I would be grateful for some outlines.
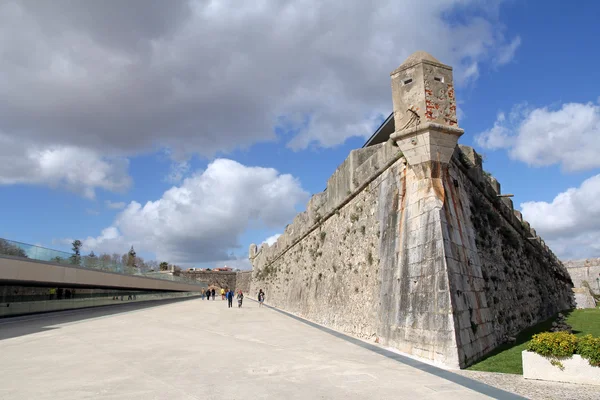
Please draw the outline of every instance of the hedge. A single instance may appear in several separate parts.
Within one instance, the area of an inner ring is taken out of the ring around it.
[[[600,366],[600,338],[594,337],[587,335],[579,338],[573,334],[565,332],[545,332],[533,336],[531,341],[527,344],[527,350],[552,359],[553,365],[561,365],[557,360],[571,357],[574,354],[578,354],[583,358],[587,360],[591,366]]]

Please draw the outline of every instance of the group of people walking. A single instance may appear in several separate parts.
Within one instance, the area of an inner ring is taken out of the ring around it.
[[[233,308],[233,300],[236,295],[232,289],[227,289],[221,288],[220,292],[221,294],[222,300],[228,299],[228,308]],[[215,301],[216,291],[213,287],[212,289],[208,289],[204,292],[202,292],[202,299],[210,300],[211,299]],[[258,294],[259,307],[263,306],[265,295],[264,291],[261,288]],[[242,290],[239,290],[237,294],[238,307],[242,307],[244,296]]]
[[[210,299],[212,295],[212,300],[215,300],[215,296],[216,292],[214,288],[211,290],[212,289],[207,289],[206,291],[202,293],[202,298],[204,301],[205,295],[207,300],[211,300]]]
[[[233,290],[229,290],[225,295],[228,301],[228,308],[234,307],[233,306],[233,299],[235,295]],[[241,290],[239,290],[237,296],[238,303],[238,307],[242,307],[243,300],[244,296]]]

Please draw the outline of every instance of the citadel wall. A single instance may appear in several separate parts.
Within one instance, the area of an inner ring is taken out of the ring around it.
[[[222,289],[220,288],[228,289],[232,289],[236,291],[241,290],[245,293],[250,290],[250,282],[252,274],[252,271],[240,271],[236,272],[224,271],[182,271],[182,275],[207,284],[209,288]]]
[[[564,263],[573,281],[574,287],[583,287],[585,280],[588,284],[594,292],[600,294],[600,287],[598,279],[600,280],[600,258],[590,258],[592,259],[564,261]]]
[[[511,199],[502,198],[498,182],[483,171],[480,158],[472,148],[456,145],[463,130],[457,127],[451,69],[425,53],[416,53],[392,74],[395,126],[401,126],[386,143],[353,151],[329,179],[326,190],[312,197],[305,212],[298,215],[273,245],[251,246],[249,255],[253,265],[251,296],[261,289],[265,290],[267,303],[329,327],[449,366],[466,367],[521,330],[572,306],[571,280],[565,268],[517,211],[513,211]],[[428,111],[423,115],[420,106]]]

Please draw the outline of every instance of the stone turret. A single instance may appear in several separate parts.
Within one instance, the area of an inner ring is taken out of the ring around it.
[[[401,66],[391,73],[395,131],[391,136],[397,143],[406,158],[409,165],[413,166],[429,161],[437,161],[445,164],[449,162],[457,144],[458,139],[464,132],[458,125],[456,114],[456,102],[453,83],[452,67],[443,64],[426,52],[418,51],[410,56]]]

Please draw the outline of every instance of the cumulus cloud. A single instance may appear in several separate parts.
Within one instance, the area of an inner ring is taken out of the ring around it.
[[[274,244],[281,235],[282,234],[275,234],[265,239],[265,240],[262,242],[267,244],[270,246]]]
[[[523,104],[514,107],[508,116],[503,113],[499,113],[494,126],[490,129],[478,135],[476,141],[480,146],[490,149],[506,149],[511,158],[524,162],[532,166],[548,166],[554,164],[560,164],[562,169],[569,172],[580,171],[600,167],[600,105],[591,103],[570,103],[564,104],[559,108],[533,108]]]
[[[565,259],[596,257],[600,257],[600,204],[597,200],[600,196],[600,175],[596,175],[584,181],[578,188],[571,188],[557,195],[552,202],[526,202],[521,205],[523,215],[550,246],[556,254]]]
[[[208,165],[206,170],[194,173],[179,186],[175,186],[165,192],[160,199],[143,204],[133,201],[117,216],[113,224],[96,237],[89,237],[83,240],[86,250],[124,252],[133,244],[137,251],[153,253],[158,259],[181,264],[216,262],[235,259],[230,253],[232,249],[238,248],[240,235],[249,227],[261,227],[278,228],[289,222],[296,213],[296,206],[308,200],[308,194],[303,190],[299,181],[289,174],[280,174],[273,168],[249,167],[227,159],[217,159]]]
[[[81,194],[91,199],[95,198],[95,193],[98,188],[115,192],[122,192],[131,186],[131,179],[127,172],[128,166],[128,160],[120,157],[105,157],[90,149],[72,146],[50,146],[44,147],[20,138],[13,138],[0,134],[0,181],[0,185],[21,184],[27,184],[46,185],[52,187],[63,187]]]
[[[480,70],[509,62],[520,42],[520,38],[506,38],[497,10],[501,1],[485,2],[478,0],[424,0],[419,2],[394,0],[330,2],[313,0],[246,2],[233,1],[137,0],[118,2],[56,0],[46,4],[30,0],[10,0],[0,3],[0,129],[10,135],[31,140],[43,146],[67,146],[91,149],[102,154],[130,155],[168,147],[174,160],[181,161],[194,153],[206,156],[274,138],[274,129],[282,121],[297,133],[288,137],[290,147],[301,149],[310,145],[335,146],[351,136],[369,136],[380,116],[387,116],[392,109],[388,74],[413,52],[424,48],[442,61],[454,66],[458,85],[476,78]],[[448,18],[460,12],[461,18]]]

